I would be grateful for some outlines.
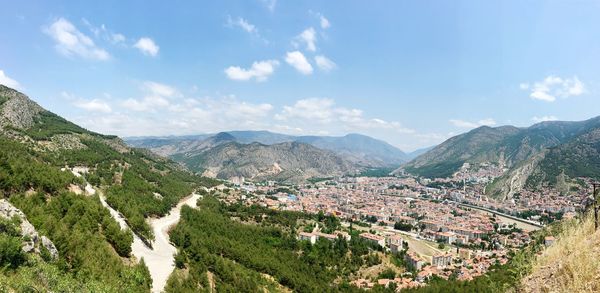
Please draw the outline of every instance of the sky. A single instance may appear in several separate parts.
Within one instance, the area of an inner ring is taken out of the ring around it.
[[[234,130],[264,130],[297,135],[338,135],[360,133],[384,140],[407,152],[437,144],[450,137],[480,126],[515,125],[521,127],[548,120],[583,120],[600,115],[600,1],[536,1],[532,0],[498,1],[293,1],[271,0],[189,1],[0,1],[0,83],[20,90],[44,107],[90,130],[122,136],[154,136],[195,134]]]

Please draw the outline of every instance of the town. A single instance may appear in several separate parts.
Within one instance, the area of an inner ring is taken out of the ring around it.
[[[402,276],[393,279],[356,277],[353,284],[361,288],[371,288],[377,284],[387,287],[393,283],[398,288],[406,288],[424,285],[428,279],[435,276],[446,279],[469,280],[486,273],[491,266],[506,263],[515,251],[522,248],[531,241],[530,233],[555,220],[573,217],[582,209],[586,194],[584,189],[578,190],[575,195],[563,196],[557,191],[550,189],[539,192],[523,191],[511,200],[497,201],[483,194],[484,185],[501,174],[495,167],[470,173],[464,172],[458,173],[452,178],[431,180],[417,178],[410,175],[382,177],[348,177],[321,179],[310,183],[292,186],[280,185],[275,182],[251,183],[239,177],[231,178],[229,186],[242,192],[229,194],[224,200],[232,203],[240,201],[247,205],[257,204],[271,209],[333,215],[341,220],[345,231],[335,231],[326,234],[316,225],[312,230],[298,232],[298,239],[314,243],[321,238],[334,241],[338,238],[350,239],[348,232],[352,229],[360,231],[359,237],[389,253],[403,258],[406,269]],[[545,245],[551,245],[554,239],[548,236]]]

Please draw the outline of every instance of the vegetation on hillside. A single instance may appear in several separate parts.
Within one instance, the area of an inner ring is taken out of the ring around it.
[[[255,292],[270,284],[261,274],[270,275],[276,283],[298,292],[321,292],[350,290],[350,286],[344,281],[367,261],[371,246],[355,236],[349,243],[340,238],[333,243],[322,238],[314,245],[296,239],[296,219],[314,217],[301,213],[279,212],[257,207],[226,206],[210,195],[200,200],[198,209],[183,208],[181,222],[171,232],[171,238],[179,250],[177,258],[178,267],[185,267],[189,269],[189,276],[183,277],[174,274],[169,283],[167,292],[196,292],[202,288],[209,288],[207,274],[212,274],[217,292]],[[229,219],[232,215],[246,221],[257,221],[255,225]]]
[[[541,173],[545,173],[531,179],[536,181],[527,184],[533,186],[544,181],[556,181],[557,176],[563,172],[572,177],[588,176],[597,178],[600,173],[600,164],[597,160],[598,156],[597,133],[600,126],[600,118],[596,117],[585,121],[575,122],[564,122],[556,121],[537,124],[527,128],[518,128],[510,126],[503,126],[494,128],[483,126],[451,138],[408,163],[403,167],[407,172],[417,175],[430,178],[450,176],[460,168],[464,162],[471,163],[501,163],[510,168],[519,168],[519,163],[530,160],[543,151],[550,148],[550,152],[540,165]]]
[[[147,238],[152,236],[143,217],[165,214],[181,197],[191,193],[197,187],[215,185],[217,181],[192,175],[172,162],[152,155],[145,151],[126,148],[117,138],[92,133],[56,115],[46,111],[39,112],[34,109],[17,109],[33,115],[33,125],[23,130],[3,121],[0,141],[0,198],[5,198],[23,212],[39,233],[48,237],[58,249],[58,259],[48,258],[48,251],[42,249],[41,253],[22,253],[21,246],[24,238],[17,233],[18,227],[13,223],[0,220],[0,292],[149,292],[152,281],[143,260],[136,264],[130,257],[133,236],[132,231],[122,229],[101,204],[97,195],[76,194],[76,190],[82,190],[88,182],[107,194],[109,203],[124,214],[134,231]],[[64,167],[76,166],[90,170],[77,177]],[[2,98],[0,106],[4,106],[8,99]],[[35,108],[35,103],[22,103]]]
[[[527,180],[527,186],[534,187],[544,184],[548,184],[555,186],[563,175],[573,178],[585,177],[592,178],[600,178],[600,139],[597,137],[600,136],[600,129],[594,129],[585,135],[567,144],[557,147],[549,149],[543,160],[539,162],[537,169]]]
[[[404,168],[405,171],[412,174],[429,178],[442,178],[451,177],[464,163],[464,161],[450,161],[446,162],[443,162],[436,164],[429,165],[420,167],[406,166]]]
[[[21,292],[25,285],[45,291],[67,288],[95,288],[110,292],[122,289],[133,292],[143,292],[149,290],[150,278],[144,265],[125,266],[119,256],[128,256],[132,240],[131,231],[123,231],[100,204],[97,197],[84,197],[66,191],[67,185],[79,182],[70,172],[64,172],[48,164],[47,154],[37,153],[19,143],[0,138],[0,186],[1,197],[9,197],[10,202],[25,213],[32,224],[43,234],[48,236],[55,244],[59,252],[59,259],[55,261],[45,260],[33,255],[19,255],[22,240],[15,235],[14,230],[4,222],[0,224],[0,245],[2,252],[2,266],[7,268],[0,274],[4,280],[0,284],[0,288],[7,287]],[[42,283],[46,277],[49,283]],[[18,243],[19,251],[15,249]]]
[[[532,263],[531,273],[523,279],[521,286],[524,292],[552,290],[559,292],[600,292],[600,281],[597,276],[600,271],[600,252],[598,248],[600,241],[600,233],[594,230],[593,215],[590,211],[584,219],[576,219],[564,221],[557,225],[556,231],[557,239],[555,243],[542,252]]]

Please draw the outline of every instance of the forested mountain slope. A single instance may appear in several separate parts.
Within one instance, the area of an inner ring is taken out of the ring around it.
[[[44,109],[24,95],[12,89],[0,85],[0,196],[22,211],[37,230],[48,237],[56,246],[59,257],[55,260],[48,260],[33,254],[14,255],[25,260],[0,272],[0,288],[11,291],[100,292],[148,292],[151,282],[146,266],[133,260],[130,256],[132,238],[131,231],[121,229],[99,202],[98,196],[88,192],[87,182],[106,194],[109,204],[124,214],[133,232],[150,241],[153,236],[144,217],[163,215],[181,198],[199,186],[213,184],[211,180],[195,176],[179,168],[176,164],[143,150],[129,148],[116,137],[97,134],[84,129]],[[0,241],[0,249],[4,249],[11,240]]]
[[[536,156],[548,149],[568,142],[580,135],[600,126],[600,116],[584,121],[576,122],[560,121],[542,122],[526,128],[519,128],[511,126],[492,127],[484,126],[475,129],[468,132],[451,138],[429,151],[406,164],[402,168],[408,172],[426,177],[449,177],[465,163],[477,164],[482,163],[491,163],[508,168],[512,168]]]
[[[600,179],[600,127],[593,126],[562,144],[544,150],[532,157],[516,165],[511,169],[488,186],[487,193],[496,196],[510,197],[524,188],[532,190],[537,190],[548,186],[557,188],[562,192],[568,192],[571,187],[577,185],[577,180],[582,177]]]

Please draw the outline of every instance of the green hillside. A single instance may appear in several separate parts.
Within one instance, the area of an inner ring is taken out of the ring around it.
[[[403,166],[404,171],[417,175],[431,178],[440,177],[448,177],[460,169],[463,163],[477,164],[482,163],[490,163],[498,165],[503,165],[509,168],[516,167],[522,162],[529,160],[546,149],[560,146],[593,129],[600,126],[600,116],[585,121],[575,122],[568,122],[556,121],[539,123],[527,128],[518,128],[510,126],[492,127],[483,126],[449,139]],[[551,163],[554,155],[550,154],[547,161]],[[568,152],[568,148],[563,149]]]
[[[22,211],[38,232],[48,237],[56,246],[59,257],[55,260],[45,258],[43,254],[3,254],[2,259],[4,269],[0,271],[0,291],[36,292],[148,292],[151,284],[150,276],[143,262],[135,265],[130,256],[133,231],[123,230],[110,216],[108,210],[101,206],[98,195],[75,194],[74,190],[83,190],[87,181],[106,195],[108,203],[122,213],[135,233],[146,239],[152,239],[153,235],[143,218],[163,215],[182,198],[200,186],[211,186],[215,181],[193,175],[172,162],[155,156],[144,150],[128,148],[116,137],[97,134],[86,130],[58,116],[43,109],[23,95],[0,85],[0,196]],[[10,252],[16,241],[26,241],[8,233],[2,227],[0,237],[0,251]],[[77,177],[64,167],[84,167],[90,170],[81,177]],[[153,193],[161,194],[163,199],[157,199]]]

